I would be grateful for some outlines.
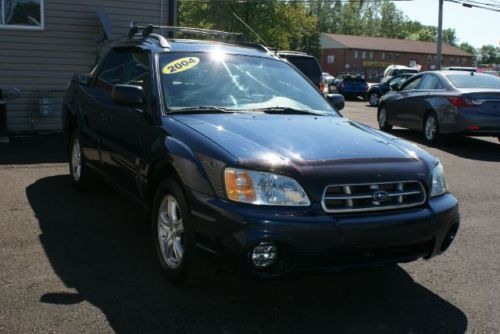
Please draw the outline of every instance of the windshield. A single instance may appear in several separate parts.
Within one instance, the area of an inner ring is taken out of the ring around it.
[[[275,108],[295,109],[336,115],[335,111],[317,89],[304,79],[302,75],[286,63],[275,59],[217,53],[171,53],[160,56],[161,80],[166,105],[170,111],[181,111],[186,108],[211,107],[240,111],[252,109]]]
[[[447,77],[452,83],[456,88],[483,88],[500,89],[500,79],[489,75],[473,74],[459,74],[447,75]]]

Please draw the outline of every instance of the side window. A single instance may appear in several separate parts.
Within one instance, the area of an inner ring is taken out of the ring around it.
[[[442,86],[438,77],[434,75],[430,74],[428,74],[423,78],[422,83],[419,88],[419,89],[426,90],[431,90],[438,89],[442,88]]]
[[[147,105],[146,108],[148,111],[152,93],[151,84],[150,52],[139,50],[124,49],[124,50],[115,49],[110,51],[105,58],[97,72],[94,85],[110,93],[113,86],[117,84],[137,85],[142,87],[146,96]]]
[[[406,84],[402,89],[402,91],[406,91],[416,89],[420,83],[422,79],[422,76],[418,76],[420,77],[415,78]]]
[[[130,61],[131,57],[131,53],[129,52],[118,50],[111,50],[105,57],[97,70],[96,77],[94,81],[95,86],[107,91],[111,92],[113,85],[116,84],[121,83],[121,76],[124,67],[126,63]]]

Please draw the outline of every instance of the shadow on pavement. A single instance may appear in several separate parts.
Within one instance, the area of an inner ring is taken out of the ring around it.
[[[66,150],[65,146],[66,140],[63,134],[52,134],[48,135],[39,135],[19,137],[10,137],[10,144],[0,144],[0,165],[15,164],[61,163],[67,161]]]
[[[489,161],[494,162],[500,162],[500,144],[498,141],[494,142],[484,140],[474,137],[454,137],[444,138],[442,142],[438,143],[435,147],[441,150],[460,157],[473,160]],[[399,137],[425,146],[426,144],[423,138],[423,134],[417,131],[402,129],[393,129],[390,133]]]
[[[76,289],[74,294],[49,291],[40,296],[40,302],[67,305],[87,301],[98,307],[104,314],[115,332],[154,332],[173,333],[182,332],[221,333],[273,333],[392,332],[396,333],[441,332],[463,333],[467,328],[467,318],[461,310],[417,283],[399,266],[383,269],[324,275],[314,275],[267,282],[255,281],[223,273],[210,281],[205,281],[194,287],[177,288],[168,283],[159,272],[151,242],[149,227],[144,222],[144,213],[107,188],[98,194],[79,194],[71,189],[69,176],[54,176],[38,180],[26,189],[27,197],[38,219],[42,232],[40,240],[55,272],[68,288]]]

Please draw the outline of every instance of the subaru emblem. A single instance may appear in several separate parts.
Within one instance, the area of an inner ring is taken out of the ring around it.
[[[388,192],[383,190],[376,190],[372,195],[373,200],[377,202],[384,202],[388,200],[390,196]]]

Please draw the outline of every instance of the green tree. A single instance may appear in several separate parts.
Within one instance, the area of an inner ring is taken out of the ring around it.
[[[492,45],[483,45],[479,50],[479,57],[480,63],[485,64],[495,64],[500,63],[500,48],[496,47]]]
[[[190,2],[180,2],[179,11],[179,25],[239,32],[244,32],[248,37],[257,42],[262,42],[240,22],[234,17],[233,13],[237,14],[271,46],[281,49],[289,49],[307,52],[319,56],[319,45],[318,18],[311,14],[305,3],[297,2],[289,2],[274,0],[254,2],[250,1],[243,3],[237,0],[227,1]]]
[[[442,30],[442,34],[443,42],[447,43],[453,46],[458,46],[458,38],[457,38],[455,29],[451,28],[450,28]]]
[[[473,56],[473,62],[475,63],[477,60],[477,50],[471,44],[464,42],[462,42],[459,46],[459,48]]]

